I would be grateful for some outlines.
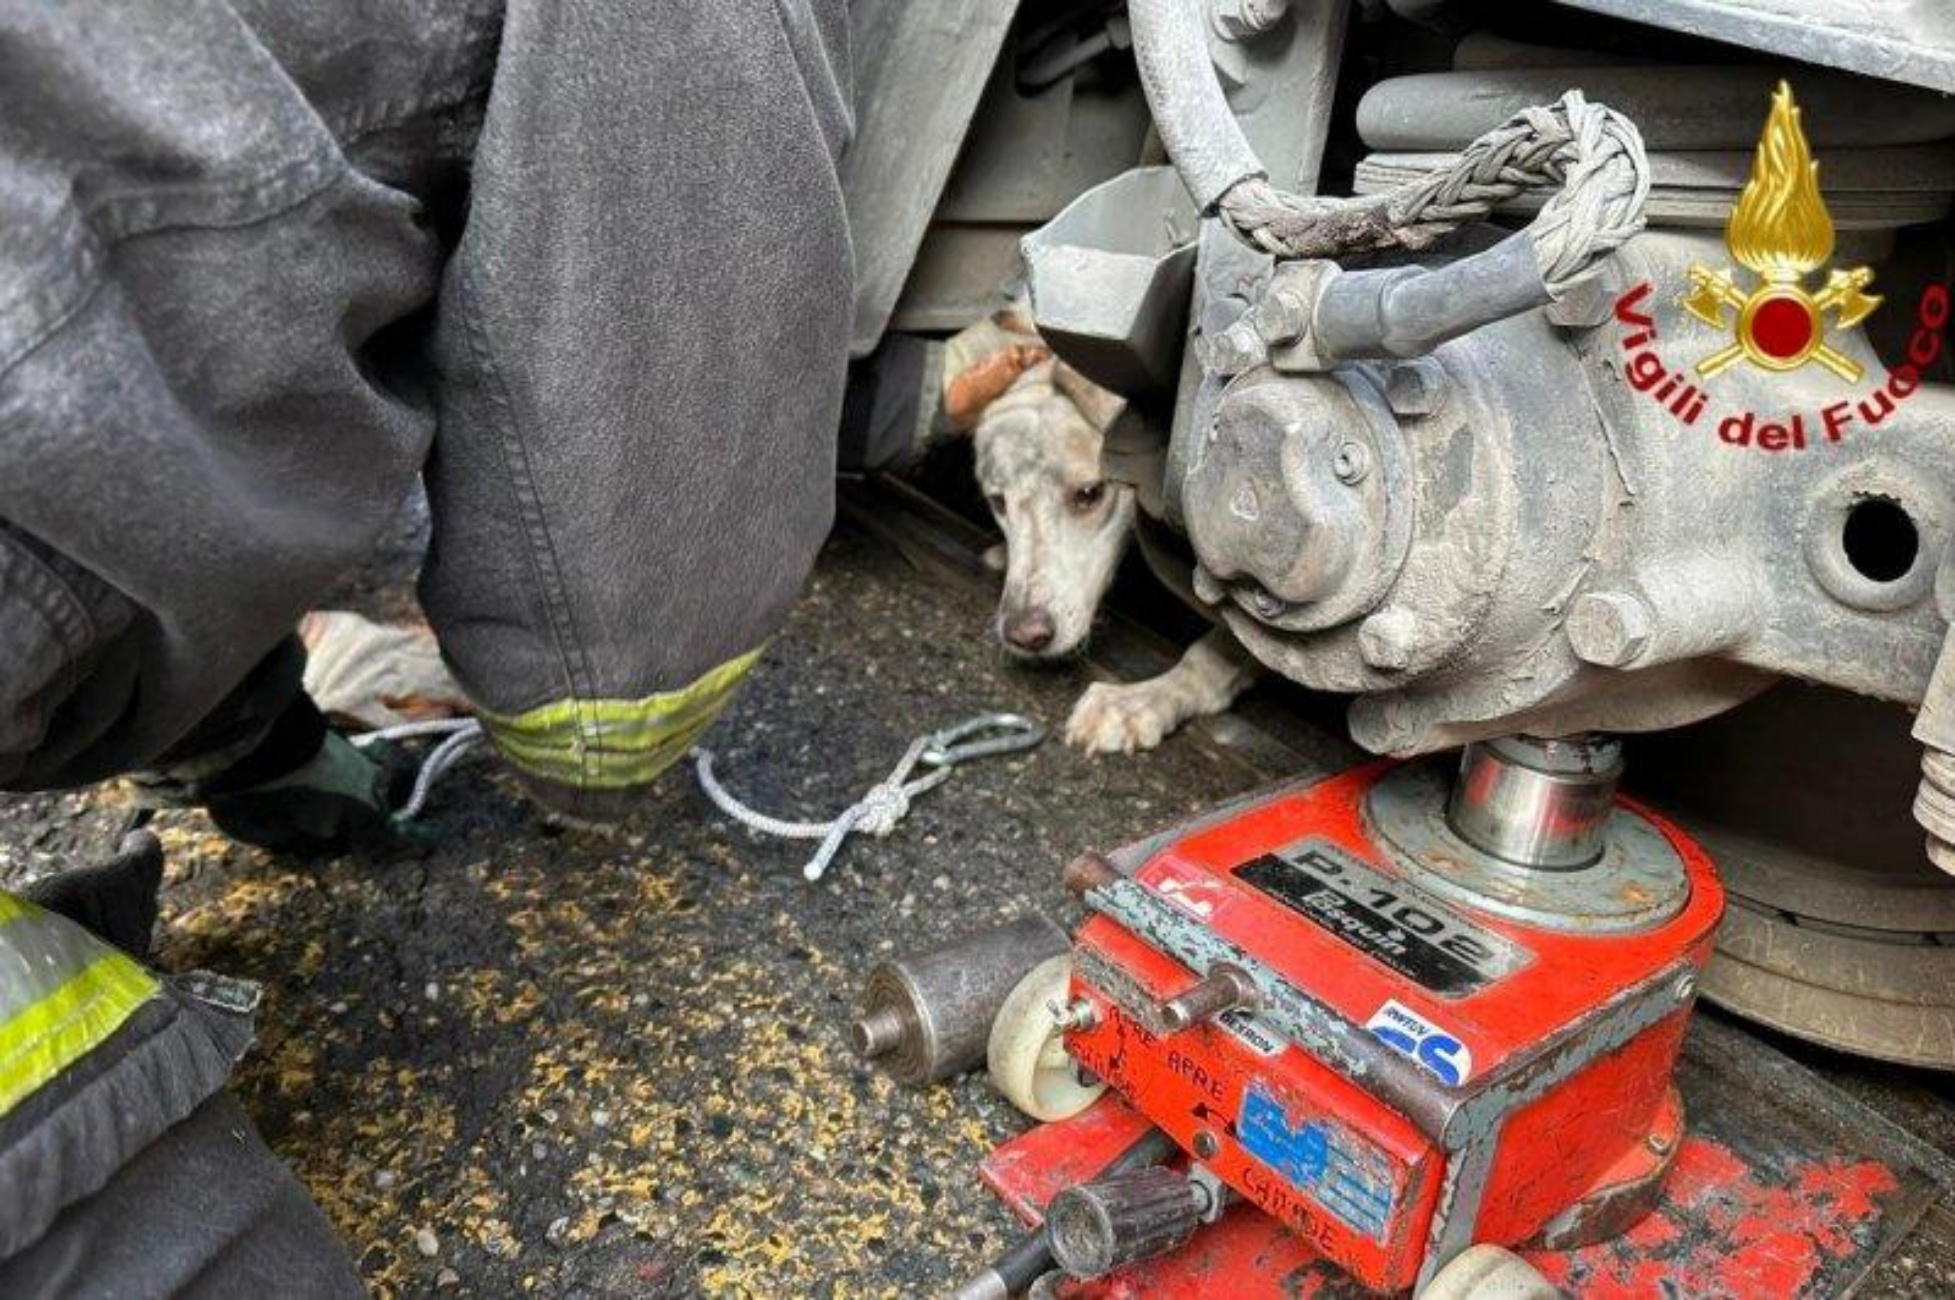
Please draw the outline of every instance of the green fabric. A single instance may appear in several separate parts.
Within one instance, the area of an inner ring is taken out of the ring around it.
[[[480,714],[489,737],[512,762],[534,776],[585,789],[616,789],[647,784],[686,753],[722,711],[761,653],[757,648],[712,669],[684,687],[638,699],[559,700],[515,715]]]
[[[214,823],[229,837],[275,851],[316,851],[383,837],[391,830],[388,767],[335,732],[327,732],[317,753],[304,765],[279,779],[208,799],[205,804]]]

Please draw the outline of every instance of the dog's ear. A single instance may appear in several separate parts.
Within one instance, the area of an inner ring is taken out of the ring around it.
[[[1127,406],[1127,399],[1098,385],[1061,360],[1054,367],[1053,381],[1056,388],[1070,400],[1092,426],[1104,435]]]

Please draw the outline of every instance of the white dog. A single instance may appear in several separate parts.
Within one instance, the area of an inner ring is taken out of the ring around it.
[[[1021,310],[1010,308],[962,333],[948,348],[944,411],[952,427],[968,429],[974,440],[977,478],[1005,539],[1005,584],[996,617],[996,634],[1012,654],[1033,661],[1073,656],[1084,645],[1127,543],[1136,510],[1134,487],[1106,479],[1101,466],[1105,434],[1124,408],[1124,401],[1046,354]],[[1154,747],[1184,721],[1224,712],[1257,675],[1251,659],[1219,624],[1192,646],[1172,669],[1154,679],[1132,684],[1096,683],[1088,688],[1071,713],[1065,732],[1067,742],[1091,753],[1129,753]]]

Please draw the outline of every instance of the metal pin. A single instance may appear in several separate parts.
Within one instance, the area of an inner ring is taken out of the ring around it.
[[[1231,1009],[1254,1006],[1259,997],[1256,986],[1247,973],[1234,966],[1218,965],[1201,981],[1161,1005],[1158,1016],[1167,1033],[1179,1032]]]

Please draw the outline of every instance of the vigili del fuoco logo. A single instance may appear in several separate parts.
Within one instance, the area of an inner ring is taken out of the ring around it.
[[[1724,442],[1775,453],[1843,440],[1854,425],[1877,426],[1919,387],[1921,371],[1938,356],[1950,305],[1947,286],[1932,283],[1923,293],[1907,358],[1874,387],[1864,388],[1865,366],[1828,342],[1828,335],[1856,327],[1880,306],[1883,298],[1866,292],[1874,277],[1869,267],[1831,268],[1817,291],[1807,289],[1807,278],[1826,266],[1835,248],[1834,225],[1819,188],[1819,165],[1812,157],[1790,86],[1781,81],[1774,95],[1750,174],[1726,225],[1726,247],[1742,271],[1693,265],[1689,270],[1689,291],[1678,300],[1689,316],[1718,331],[1722,341],[1684,370],[1672,370],[1654,350],[1657,334],[1648,281],[1631,287],[1615,304],[1628,382],[1686,426],[1697,427],[1712,406],[1711,381],[1742,363],[1774,375],[1818,365],[1860,391],[1812,410],[1769,416],[1744,408],[1718,418],[1716,432]]]

